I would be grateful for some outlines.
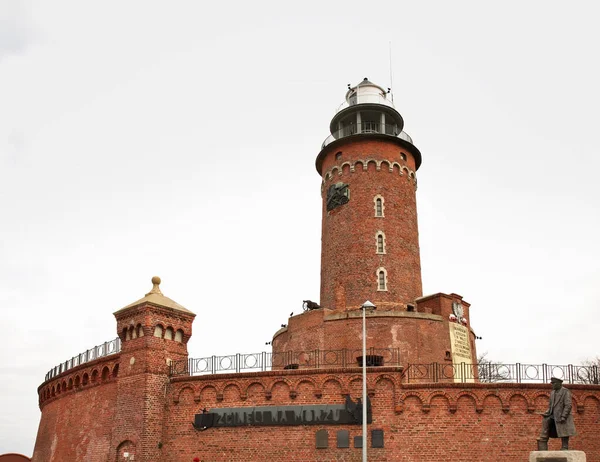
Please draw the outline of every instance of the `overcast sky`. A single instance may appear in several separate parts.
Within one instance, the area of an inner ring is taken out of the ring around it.
[[[117,336],[113,312],[148,293],[152,275],[161,276],[163,293],[198,314],[189,346],[190,357],[261,351],[291,311],[300,312],[302,299],[319,300],[321,207],[320,181],[313,163],[348,84],[366,78],[385,87],[390,86],[389,45],[391,41],[394,100],[423,158],[417,192],[424,293],[460,293],[471,305],[471,324],[479,336],[478,351],[503,362],[569,364],[599,355],[600,261],[600,195],[598,141],[600,90],[598,8],[596,2],[506,1],[281,2],[20,1],[0,0],[0,301],[2,313],[0,452],[32,453],[40,416],[36,390],[51,367],[90,347]]]

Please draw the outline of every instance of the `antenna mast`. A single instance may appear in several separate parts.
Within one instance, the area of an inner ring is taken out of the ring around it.
[[[390,40],[389,45],[389,61],[390,81],[390,87],[391,99],[392,103],[394,102],[393,91],[393,87],[392,68],[392,43]]]

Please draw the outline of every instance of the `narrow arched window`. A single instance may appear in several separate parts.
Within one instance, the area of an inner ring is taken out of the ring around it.
[[[374,199],[374,203],[375,217],[384,217],[384,200],[382,196],[381,195],[377,195]]]
[[[386,270],[383,268],[379,268],[377,271],[377,290],[380,291],[387,291],[387,277]]]
[[[175,335],[174,340],[178,342],[182,342],[183,340],[183,331],[180,329],[178,329],[175,333]]]
[[[163,329],[161,325],[160,324],[155,326],[154,335],[154,337],[162,338],[163,334]]]
[[[168,327],[165,331],[165,333],[164,338],[169,340],[173,340],[174,332],[172,328],[170,327]]]
[[[384,235],[382,232],[378,232],[376,238],[376,253],[380,254],[384,254],[385,252],[385,246]]]

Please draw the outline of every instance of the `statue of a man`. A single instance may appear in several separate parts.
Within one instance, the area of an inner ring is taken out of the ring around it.
[[[548,410],[542,414],[543,419],[542,424],[542,430],[538,442],[538,448],[541,450],[547,450],[547,443],[549,438],[561,438],[562,444],[561,450],[568,450],[569,437],[576,435],[575,427],[572,414],[572,401],[571,392],[562,386],[563,380],[553,377],[551,378],[552,390]]]

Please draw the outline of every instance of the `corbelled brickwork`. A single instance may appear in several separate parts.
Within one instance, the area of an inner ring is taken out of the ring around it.
[[[171,361],[186,360],[188,356],[187,343],[191,335],[194,314],[162,295],[159,288],[160,278],[155,277],[152,281],[154,285],[153,290],[143,299],[115,313],[117,328],[121,335],[122,344],[121,359],[122,366],[113,425],[112,445],[116,453],[127,452],[136,456],[136,460],[162,460],[158,445],[164,432],[165,411],[164,400],[169,379],[169,366]]]
[[[191,425],[196,414],[216,408],[314,404],[343,404],[348,393],[355,401],[361,395],[361,368],[346,369],[295,370],[173,378],[155,383],[151,378],[145,389],[147,403],[140,402],[130,380],[121,374],[97,385],[81,386],[44,403],[33,461],[121,461],[123,452],[134,454],[137,461],[188,462],[197,457],[202,461],[256,461],[265,459],[297,461],[362,460],[359,448],[336,448],[336,431],[348,429],[351,439],[362,434],[360,425],[326,425],[318,426],[209,428],[205,431],[195,430]],[[372,400],[373,420],[370,429],[383,429],[385,448],[369,448],[369,459],[375,461],[405,460],[421,462],[451,460],[468,462],[493,461],[521,462],[535,446],[541,420],[537,413],[547,408],[551,386],[536,384],[431,384],[407,384],[401,367],[368,368],[368,393]],[[591,385],[569,385],[573,395],[573,411],[579,435],[571,440],[571,448],[586,451],[589,461],[600,461],[600,387]],[[329,431],[329,448],[316,449],[315,434],[320,428]],[[150,404],[162,410],[159,414],[144,413],[144,406]],[[551,448],[558,448],[558,441],[551,440]],[[150,425],[144,426],[145,418]]]

